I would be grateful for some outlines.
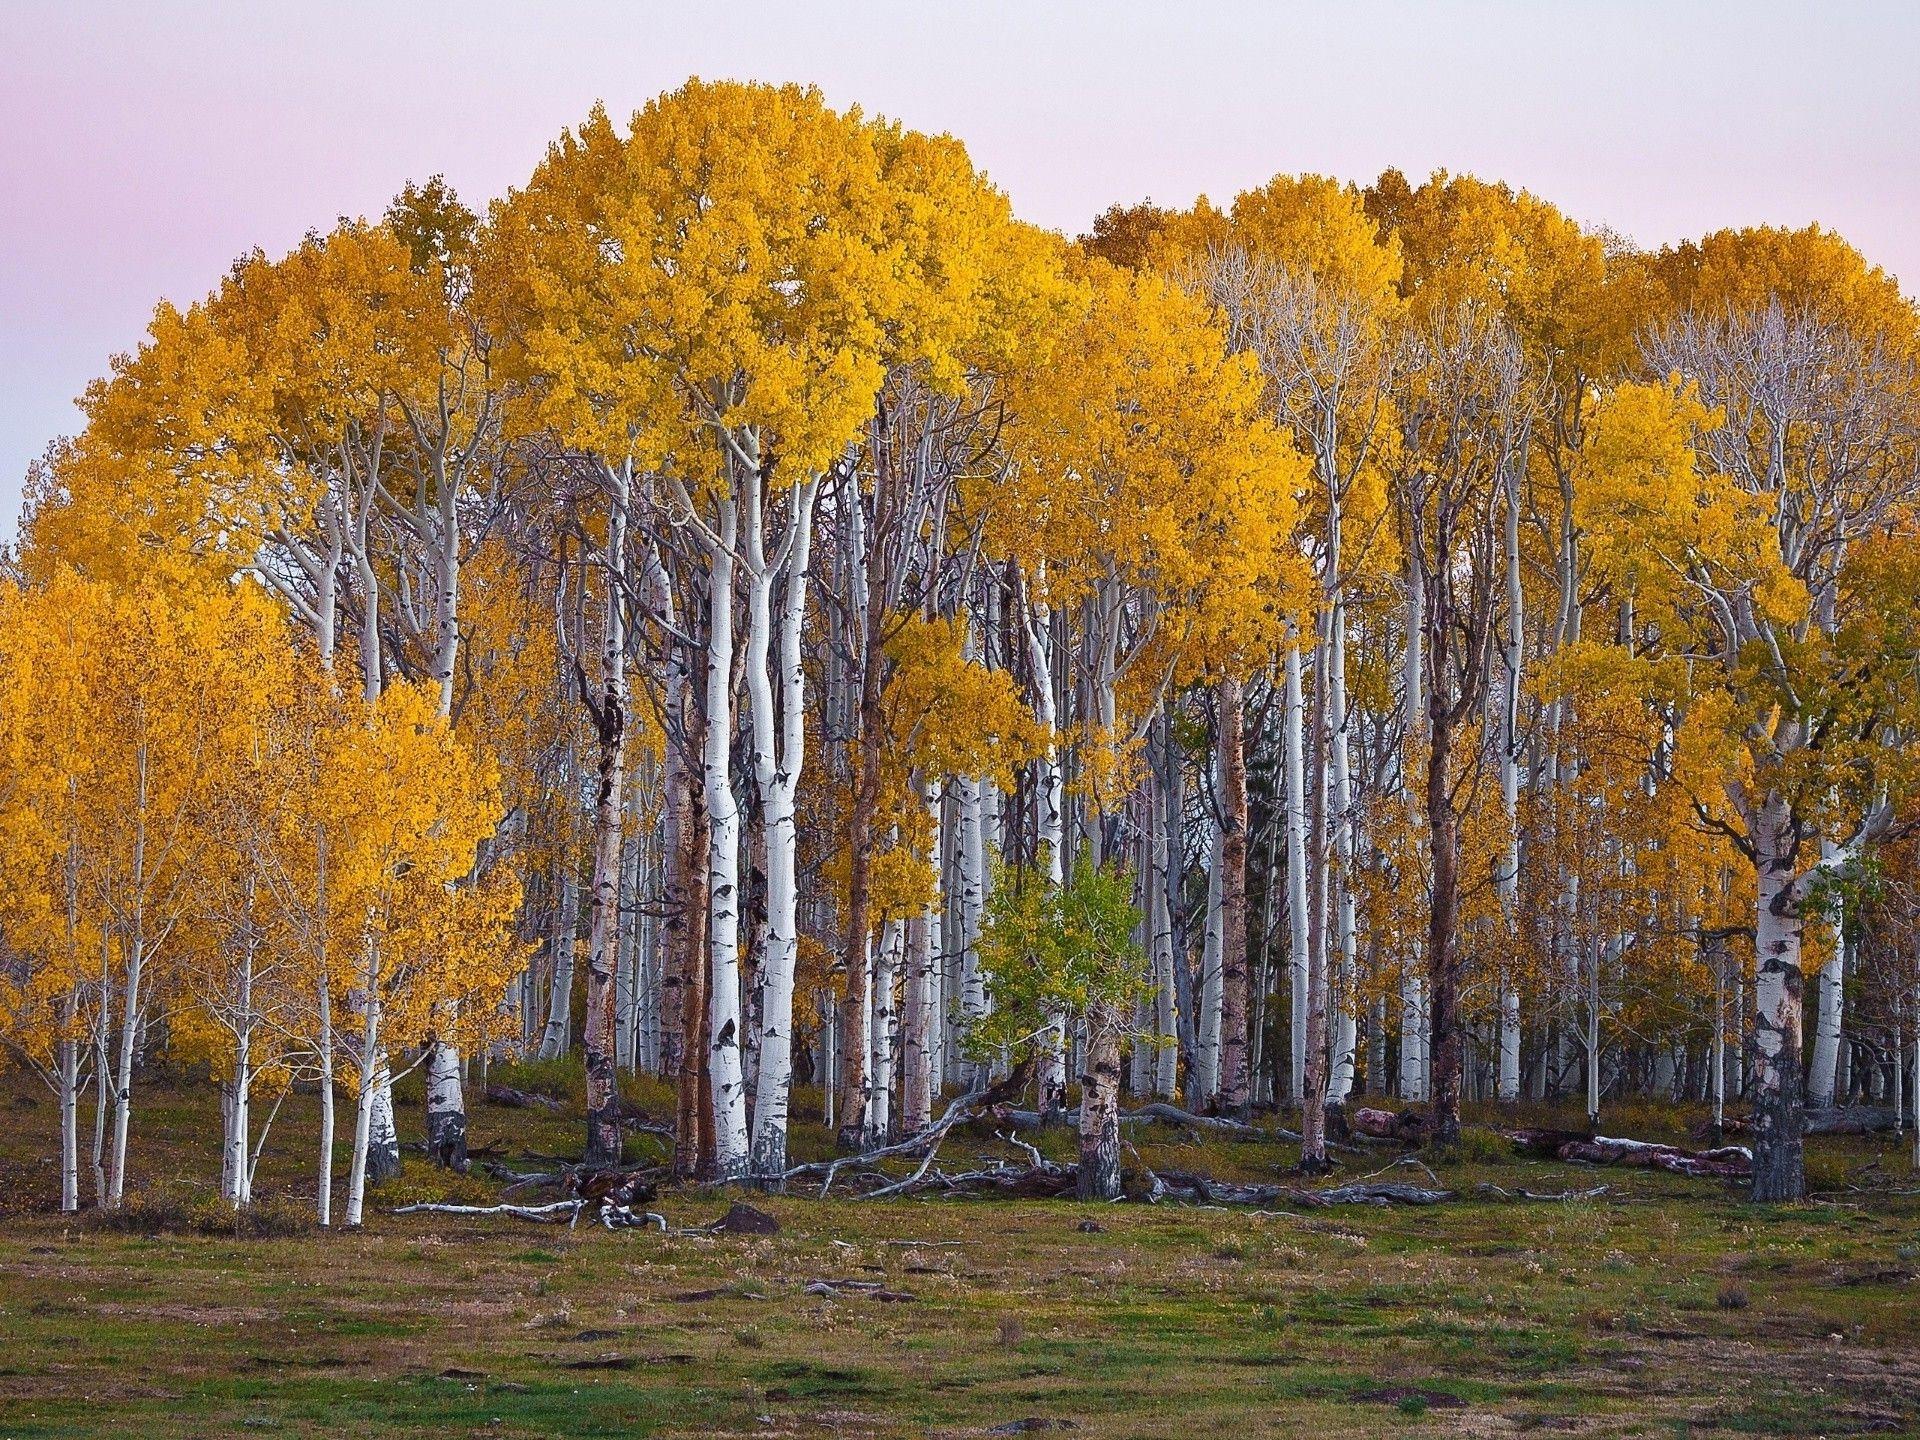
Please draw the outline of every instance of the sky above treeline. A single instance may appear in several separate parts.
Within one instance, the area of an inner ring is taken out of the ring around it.
[[[511,0],[314,0],[301,4],[0,0],[0,540],[12,534],[28,463],[80,422],[73,400],[118,352],[137,347],[156,300],[188,304],[210,290],[233,259],[257,245],[276,255],[341,216],[376,216],[405,181],[442,172],[475,208],[527,177],[549,141],[601,99],[618,118],[690,76],[814,82],[831,100],[959,136],[1024,218],[1075,234],[1111,202],[1224,200],[1278,172],[1314,172],[1363,181],[1394,165],[1416,180],[1438,167],[1507,181],[1650,247],[1735,224],[1820,222],[1839,230],[1913,292],[1920,289],[1920,4],[1557,3],[1553,0],[1331,4],[1006,0],[923,3],[515,3]]]

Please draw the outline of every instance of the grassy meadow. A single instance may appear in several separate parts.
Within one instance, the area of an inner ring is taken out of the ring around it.
[[[0,1097],[0,1440],[91,1435],[612,1436],[1194,1436],[1791,1435],[1920,1434],[1920,1189],[1893,1137],[1809,1141],[1814,1203],[1757,1210],[1721,1182],[1512,1159],[1485,1129],[1433,1170],[1463,1198],[1423,1209],[1350,1207],[1302,1213],[1040,1201],[747,1197],[780,1219],[777,1236],[684,1235],[387,1212],[429,1197],[490,1203],[501,1182],[432,1172],[417,1155],[377,1196],[361,1233],[310,1230],[312,1102],[289,1099],[260,1169],[260,1217],[240,1228],[208,1198],[219,1168],[214,1094],[206,1084],[159,1079],[138,1093],[130,1213],[110,1221],[56,1216],[51,1099],[15,1081]],[[1288,1147],[1151,1126],[1133,1133],[1149,1165],[1268,1180],[1292,1163]],[[517,1169],[579,1149],[570,1114],[477,1105],[471,1140]],[[658,1202],[676,1229],[713,1221],[733,1196],[686,1188]],[[1688,1116],[1645,1108],[1611,1118],[1608,1132],[1679,1139]],[[1609,1194],[1574,1201],[1503,1201],[1475,1192],[1483,1184],[1557,1192],[1606,1184]],[[941,1160],[954,1167],[1008,1147],[980,1128],[951,1136]],[[565,1067],[527,1067],[514,1083],[577,1095]],[[1397,1150],[1342,1157],[1341,1179],[1380,1170]],[[799,1157],[828,1153],[817,1122],[796,1127]],[[408,1105],[401,1133],[418,1138],[418,1105]],[[1066,1135],[1041,1140],[1065,1158]]]

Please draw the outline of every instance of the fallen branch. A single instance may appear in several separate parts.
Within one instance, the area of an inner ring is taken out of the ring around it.
[[[1413,1145],[1420,1145],[1427,1136],[1428,1118],[1418,1111],[1406,1110],[1395,1112],[1376,1108],[1358,1107],[1347,1117],[1350,1130],[1359,1136],[1374,1139],[1391,1140]]]
[[[919,1298],[910,1292],[890,1290],[879,1282],[852,1280],[811,1279],[803,1287],[803,1293],[833,1299],[853,1297],[889,1303],[911,1303]]]
[[[1492,1183],[1483,1182],[1476,1187],[1475,1194],[1483,1198],[1501,1201],[1525,1200],[1530,1201],[1574,1201],[1598,1198],[1611,1192],[1612,1187],[1604,1184],[1586,1189],[1557,1192],[1538,1192],[1523,1188],[1517,1188],[1510,1191]]]
[[[1279,1185],[1244,1184],[1217,1180],[1189,1172],[1164,1171],[1159,1177],[1170,1195],[1185,1190],[1201,1200],[1217,1204],[1269,1206],[1280,1202],[1311,1209],[1357,1204],[1387,1206],[1395,1204],[1425,1206],[1458,1198],[1455,1191],[1391,1182],[1356,1182],[1324,1189],[1309,1189]]]
[[[815,1175],[824,1175],[820,1193],[824,1197],[841,1170],[851,1166],[864,1166],[888,1157],[918,1153],[925,1147],[927,1153],[926,1160],[915,1174],[914,1180],[924,1175],[933,1156],[949,1131],[990,1095],[993,1090],[974,1090],[955,1099],[937,1122],[925,1129],[901,1140],[853,1155],[837,1157],[831,1161],[812,1162],[790,1167],[779,1176],[782,1186],[792,1180]]]
[[[1591,1141],[1575,1142],[1563,1147],[1560,1154],[1562,1160],[1581,1160],[1595,1164],[1620,1164],[1640,1168],[1651,1168],[1694,1177],[1737,1177],[1751,1174],[1752,1156],[1748,1148],[1735,1146],[1695,1152],[1664,1144],[1627,1139],[1597,1136]]]
[[[565,1102],[559,1099],[499,1084],[486,1086],[484,1097],[488,1104],[503,1108],[540,1108],[555,1111],[563,1109]]]
[[[575,1223],[585,1202],[575,1199],[536,1206],[525,1206],[508,1203],[484,1206],[434,1202],[421,1202],[393,1208],[389,1213],[397,1215],[428,1213],[473,1216],[503,1215],[538,1223]]]
[[[1121,1125],[1156,1123],[1212,1131],[1247,1140],[1268,1140],[1297,1143],[1303,1138],[1296,1132],[1279,1127],[1266,1129],[1227,1117],[1198,1115],[1166,1102],[1152,1102],[1119,1114]],[[1043,1129],[1050,1125],[1065,1129],[1077,1128],[1080,1114],[1077,1108],[1049,1118],[1038,1111],[1002,1108],[993,1112],[996,1121],[1021,1130]]]
[[[1551,1130],[1508,1131],[1507,1137],[1520,1153],[1553,1158],[1563,1162],[1650,1168],[1697,1178],[1731,1178],[1751,1175],[1752,1155],[1746,1147],[1734,1146],[1695,1151],[1662,1143]]]
[[[1802,1135],[1860,1135],[1899,1130],[1901,1118],[1891,1106],[1860,1105],[1805,1110],[1802,1119]],[[1751,1119],[1726,1115],[1722,1123],[1722,1132],[1726,1134],[1745,1133],[1751,1129]]]
[[[437,1202],[422,1202],[394,1208],[388,1213],[397,1215],[427,1213],[473,1216],[503,1215],[538,1223],[567,1223],[570,1229],[576,1227],[581,1215],[591,1207],[595,1217],[606,1229],[656,1227],[664,1234],[669,1227],[664,1216],[652,1211],[635,1211],[625,1205],[581,1197],[538,1206],[526,1206],[504,1203],[491,1206],[479,1206]]]

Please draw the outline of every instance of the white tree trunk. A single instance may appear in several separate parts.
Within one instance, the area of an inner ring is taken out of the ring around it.
[[[250,938],[242,946],[239,1011],[234,1030],[234,1054],[228,1090],[228,1126],[223,1167],[223,1197],[236,1208],[248,1206],[251,1200],[250,1131],[251,1043],[253,1027],[252,1002],[254,947]]]
[[[384,1049],[376,1058],[374,1091],[371,1103],[371,1123],[367,1163],[370,1178],[377,1181],[398,1173],[400,1166],[400,1151],[392,1092],[392,1074]]]
[[[1022,615],[1032,673],[1035,714],[1045,736],[1043,752],[1037,766],[1037,839],[1044,858],[1049,884],[1057,888],[1064,883],[1065,807],[1064,777],[1057,744],[1058,714],[1054,691],[1051,609],[1042,604],[1025,606]],[[1063,1110],[1066,1086],[1065,1015],[1048,1015],[1049,1034],[1042,1043],[1039,1071],[1039,1107],[1043,1115]]]
[[[583,1043],[586,1077],[586,1161],[618,1165],[624,1151],[618,1092],[619,1039],[622,1016],[618,1002],[624,927],[622,913],[627,795],[628,687],[626,673],[626,521],[631,496],[632,460],[602,467],[608,498],[598,703],[588,705],[596,733],[593,858],[589,897],[588,965]]]
[[[928,914],[922,913],[908,923],[907,971],[903,987],[902,1045],[902,1104],[901,1127],[904,1133],[917,1133],[931,1122],[933,1064],[929,1041],[934,1020],[932,1011],[933,969]]]
[[[1423,943],[1418,937],[1418,926],[1409,926],[1400,987],[1401,1032],[1399,1093],[1403,1100],[1421,1102],[1429,1098],[1430,1038]],[[1417,552],[1408,555],[1407,598],[1408,609],[1403,674],[1405,725],[1400,790],[1404,802],[1411,808],[1419,805],[1411,778],[1426,710],[1424,670],[1425,579]],[[1419,884],[1419,876],[1410,873],[1401,878],[1409,888]]]
[[[552,940],[552,975],[547,1018],[539,1048],[539,1058],[545,1060],[569,1054],[571,1046],[571,1000],[575,973],[579,898],[579,891],[570,854],[562,857],[562,872]],[[565,803],[571,804],[571,794]]]
[[[899,919],[890,919],[884,924],[872,976],[873,991],[868,1070],[867,1128],[871,1139],[883,1142],[891,1134],[894,1038],[897,1025],[895,990],[905,944],[905,926]]]
[[[1162,821],[1153,829],[1152,886],[1150,912],[1155,992],[1154,1024],[1158,1041],[1155,1047],[1153,1089],[1157,1097],[1172,1100],[1177,1092],[1179,1049],[1173,924],[1169,892],[1175,865],[1173,854],[1180,841],[1165,821],[1166,810],[1163,806],[1157,811]]]
[[[131,944],[125,980],[118,1051],[114,1072],[114,1096],[107,1208],[118,1209],[123,1203],[125,1188],[125,1171],[131,1108],[131,1088],[136,1045],[144,1003],[141,989],[145,959],[145,948],[142,938],[136,933]]]
[[[1842,1039],[1846,961],[1845,933],[1840,901],[1836,897],[1828,903],[1832,904],[1831,954],[1815,979],[1816,991],[1815,1033],[1808,1073],[1806,1104],[1814,1108],[1827,1108],[1835,1103]],[[1831,845],[1822,848],[1831,855]]]
[[[765,835],[767,886],[767,942],[761,962],[762,1000],[751,1166],[757,1176],[776,1176],[785,1169],[788,1114],[792,1076],[792,1012],[798,945],[796,793],[804,762],[805,686],[801,641],[805,617],[815,480],[808,479],[794,488],[784,561],[785,581],[778,617],[769,615],[771,597],[761,579],[770,578],[756,522],[749,536],[749,653],[747,666],[755,763]],[[777,649],[778,680],[767,672],[769,623]],[[776,682],[780,709],[777,723],[774,708]]]
[[[1521,1041],[1522,1037],[1519,987],[1509,982],[1503,985],[1498,1035],[1499,1063],[1497,1098],[1503,1103],[1513,1103],[1519,1100],[1521,1070]]]
[[[459,609],[462,557],[462,542],[457,503],[461,487],[457,480],[450,482],[446,470],[444,448],[431,453],[429,460],[436,472],[432,514],[417,516],[417,529],[433,558],[435,574],[434,650],[432,662],[439,716],[451,724],[460,638]],[[436,1162],[464,1172],[467,1167],[466,1141],[468,1122],[462,1083],[462,1061],[459,1048],[450,1038],[458,1017],[455,1002],[435,1006],[436,1025],[427,1062],[425,1116],[428,1153]]]
[[[336,1118],[335,1047],[329,978],[323,961],[320,967],[317,996],[319,1017],[318,1053],[320,1114],[316,1187],[316,1220],[323,1229],[331,1225]]]
[[[1222,914],[1223,836],[1217,815],[1209,819],[1210,836],[1206,909],[1197,997],[1195,1056],[1190,1083],[1189,1107],[1198,1112],[1210,1104],[1219,1091],[1222,1002]]]
[[[616,976],[617,1064],[629,1070],[653,1070],[656,1063],[649,1049],[648,1006],[653,997],[648,978],[646,954],[651,948],[650,917],[638,904],[644,878],[646,841],[640,832],[644,817],[637,800],[637,786],[630,800],[621,861],[620,898],[622,921]]]
[[[1305,712],[1299,637],[1290,625],[1285,654],[1284,707],[1283,729],[1288,910],[1289,914],[1290,1094],[1297,1099],[1304,1094],[1305,1082],[1310,912],[1306,855],[1307,799],[1305,784]]]
[[[1518,820],[1519,765],[1519,715],[1524,654],[1524,593],[1520,560],[1518,474],[1511,474],[1505,491],[1505,541],[1507,613],[1503,644],[1504,670],[1500,724],[1500,778],[1506,848],[1496,880],[1503,917],[1510,928],[1518,926],[1518,884],[1521,861],[1521,845]],[[1499,1057],[1497,1097],[1502,1103],[1513,1104],[1519,1099],[1521,1048],[1520,991],[1510,976],[1502,980],[1498,1041]]]
[[[1418,951],[1403,975],[1400,994],[1401,1006],[1400,1099],[1423,1103],[1428,1097],[1428,1025],[1424,975],[1418,970]]]
[[[985,983],[979,965],[978,947],[983,923],[986,879],[983,802],[985,782],[977,777],[962,777],[957,784],[956,839],[959,884],[958,903],[959,932],[955,939],[959,989],[958,1021],[963,1034],[986,1013]],[[964,1088],[972,1088],[984,1075],[984,1067],[964,1066],[960,1081]]]
[[[451,1042],[436,1038],[429,1041],[425,1069],[426,1113],[429,1152],[438,1163],[462,1170],[466,1167],[466,1117],[462,1079],[462,1058],[459,1048]],[[451,1023],[450,1007],[442,1007],[443,1023]]]
[[[943,789],[938,783],[928,782],[924,798],[931,815],[930,843],[933,857],[934,892],[927,908],[928,983],[927,990],[928,1017],[927,1042],[932,1091],[936,1095],[945,1081],[948,1057],[948,1017],[946,1012],[949,968],[947,950],[949,938],[946,920],[949,893],[947,887],[948,870],[944,862],[950,848],[950,833],[945,821]]]
[[[59,1042],[57,1059],[61,1144],[61,1211],[77,1212],[79,1205],[78,1095],[79,1042],[70,1038]]]
[[[362,1224],[370,1150],[375,1142],[376,1106],[383,1089],[385,1067],[379,1058],[383,1041],[381,1034],[380,961],[378,944],[370,935],[365,942],[364,1000],[362,1004],[362,1024],[358,1054],[359,1080],[345,1222],[350,1229]]]
[[[703,783],[710,824],[708,871],[710,994],[709,1070],[715,1142],[715,1174],[724,1180],[745,1176],[748,1168],[748,1137],[742,1051],[742,1014],[738,931],[740,915],[739,873],[740,811],[732,786],[730,753],[734,729],[732,695],[733,639],[733,547],[738,529],[738,510],[733,500],[724,501],[722,541],[710,550],[708,661]]]
[[[1352,794],[1346,668],[1346,614],[1343,593],[1333,599],[1329,664],[1330,745],[1329,758],[1336,871],[1332,877],[1337,895],[1335,948],[1338,978],[1333,1061],[1330,1073],[1328,1099],[1333,1103],[1344,1103],[1353,1089],[1358,1032],[1355,993],[1357,982],[1357,930],[1356,899],[1351,881],[1353,853]]]
[[[1801,1132],[1802,1087],[1801,1036],[1803,1005],[1801,881],[1793,872],[1793,815],[1785,802],[1770,794],[1751,814],[1748,828],[1754,850],[1757,875],[1756,954],[1752,1039],[1755,1149],[1753,1196],[1756,1200],[1776,1202],[1803,1199],[1805,1187]]]

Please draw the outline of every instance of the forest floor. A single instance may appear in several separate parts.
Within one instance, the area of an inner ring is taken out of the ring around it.
[[[44,1213],[56,1195],[53,1105],[18,1080],[0,1087],[0,1437],[107,1435],[846,1436],[1351,1436],[1920,1434],[1920,1186],[1893,1137],[1810,1140],[1814,1203],[1757,1209],[1720,1181],[1512,1159],[1491,1133],[1470,1133],[1459,1157],[1434,1169],[1463,1198],[1431,1207],[1277,1212],[1045,1201],[744,1197],[779,1218],[778,1235],[694,1236],[386,1212],[391,1205],[440,1196],[485,1202],[498,1184],[431,1173],[419,1156],[372,1200],[360,1233],[309,1231],[311,1101],[289,1101],[259,1172],[270,1237],[240,1239],[204,1199],[218,1170],[217,1103],[209,1086],[155,1081],[136,1094],[132,1217],[111,1226]],[[1148,1164],[1271,1181],[1294,1159],[1288,1147],[1149,1125],[1134,1133]],[[580,1126],[571,1114],[477,1105],[471,1140],[528,1169],[524,1154],[577,1153]],[[1605,1133],[1681,1140],[1686,1114],[1641,1107],[1610,1116]],[[734,1196],[688,1189],[657,1202],[676,1228],[713,1221]],[[1474,1196],[1486,1182],[1541,1191],[1613,1187],[1597,1199],[1511,1203]],[[986,1130],[950,1136],[943,1163],[1006,1149]],[[877,1282],[889,1298],[857,1291],[809,1293],[817,1280]],[[1390,1164],[1391,1151],[1342,1158],[1347,1179]],[[803,1124],[794,1137],[799,1158],[826,1153],[823,1130]],[[526,1066],[516,1083],[567,1091],[576,1081]],[[408,1106],[401,1133],[418,1136],[417,1106]]]

